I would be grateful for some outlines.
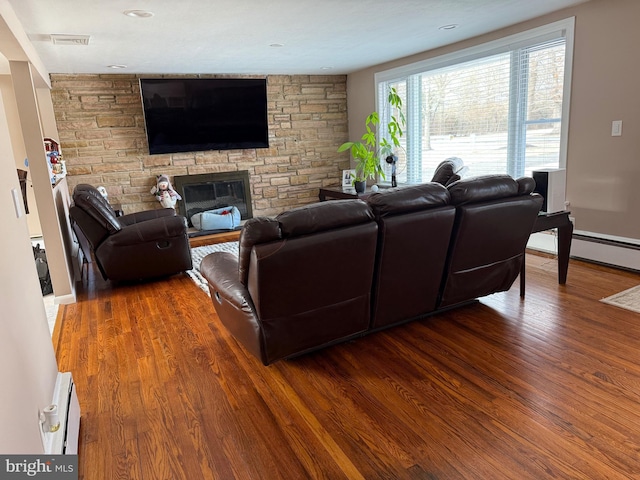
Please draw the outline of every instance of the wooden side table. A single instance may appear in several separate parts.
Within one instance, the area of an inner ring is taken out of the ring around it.
[[[569,217],[570,211],[563,211],[548,213],[541,212],[538,216],[531,233],[536,233],[556,228],[558,232],[558,284],[566,284],[573,230],[573,224]]]
[[[325,201],[329,198],[338,199],[360,199],[364,200],[373,193],[369,189],[364,192],[365,193],[357,194],[354,188],[330,187],[326,188],[320,188],[318,197],[320,202]],[[384,190],[381,187],[380,190]]]
[[[532,234],[556,228],[558,232],[558,284],[566,284],[570,253],[573,229],[573,224],[569,217],[571,211],[561,211],[549,213],[543,212],[539,213],[532,230]],[[520,296],[525,297],[525,262],[523,262],[520,273]]]

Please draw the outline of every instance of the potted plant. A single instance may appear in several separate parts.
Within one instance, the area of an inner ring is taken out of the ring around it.
[[[377,111],[372,112],[366,119],[365,123],[366,131],[358,142],[345,142],[338,148],[338,152],[349,150],[356,163],[353,184],[357,193],[363,193],[368,179],[375,179],[379,174],[384,180],[385,176],[380,160],[393,154],[393,148],[400,148],[400,139],[403,135],[403,129],[405,125],[405,119],[402,109],[402,100],[395,88],[391,87],[387,97],[388,105],[397,111],[398,115],[391,115],[386,130],[388,137],[384,136],[378,140],[377,134],[380,122],[380,117]]]

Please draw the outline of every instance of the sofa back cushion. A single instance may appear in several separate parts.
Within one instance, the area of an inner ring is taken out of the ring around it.
[[[389,190],[370,195],[367,200],[370,204],[378,222],[378,241],[374,279],[371,329],[378,329],[432,312],[436,307],[456,209],[449,204],[449,193],[445,187],[435,182]]]
[[[442,185],[434,182],[417,185],[381,190],[372,194],[367,198],[367,202],[371,208],[375,216],[378,218],[434,208],[450,204],[450,196],[449,191]]]
[[[451,203],[454,205],[462,205],[470,203],[477,203],[515,196],[519,194],[519,186],[518,182],[508,175],[487,175],[483,176],[473,177],[459,180],[451,184],[447,187],[451,196]]]
[[[248,257],[249,264],[245,267],[246,285],[258,317],[265,347],[265,356],[267,363],[367,331],[370,317],[370,299],[377,238],[377,227],[369,207],[361,200],[336,200],[302,207],[283,213],[274,219],[255,222],[246,221],[241,237],[241,255],[246,254],[250,237],[252,245]],[[252,231],[257,228],[262,231],[257,235]]]
[[[75,187],[73,194],[73,205],[69,211],[70,218],[74,225],[74,229],[80,229],[94,250],[103,242],[106,237],[121,230],[121,226],[113,209],[96,188],[90,185],[84,184],[80,184]]]
[[[80,184],[75,187],[73,194],[73,198],[74,204],[83,210],[101,226],[111,234],[115,233],[121,230],[121,226],[118,220],[115,212],[108,202],[95,187],[87,184]]]
[[[464,167],[463,161],[457,157],[450,157],[442,162],[437,166],[431,181],[446,186],[462,178],[459,174],[463,169]]]
[[[532,177],[522,177],[515,180],[518,184],[518,195],[531,194],[535,190],[536,182]]]
[[[367,204],[359,200],[336,200],[332,201],[316,203],[296,208],[279,214],[276,219],[279,223],[283,239],[304,235],[370,222],[374,218]]]
[[[506,175],[495,175],[461,180],[449,187],[453,204],[457,204],[455,223],[445,271],[445,278],[440,305],[443,307],[466,301],[492,293],[509,289],[519,274],[524,258],[525,248],[538,213],[542,204],[542,198],[538,194],[520,193],[526,192],[527,188],[521,189],[517,181]]]

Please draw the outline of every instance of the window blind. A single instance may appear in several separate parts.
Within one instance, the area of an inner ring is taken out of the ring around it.
[[[398,183],[419,183],[430,180],[437,165],[447,157],[461,157],[467,169],[466,175],[481,175],[495,173],[507,173],[515,177],[530,175],[532,170],[544,168],[558,168],[561,163],[561,142],[565,95],[566,41],[566,28],[540,36],[533,32],[528,40],[522,35],[507,48],[489,45],[483,55],[482,49],[475,48],[472,55],[460,55],[460,60],[435,61],[418,71],[413,66],[407,69],[408,74],[395,79],[379,81],[379,110],[384,111],[385,90],[393,86],[403,98],[407,124],[397,167]]]

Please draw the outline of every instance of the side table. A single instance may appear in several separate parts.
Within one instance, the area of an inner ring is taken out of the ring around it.
[[[318,197],[320,202],[325,201],[329,198],[338,199],[366,199],[372,192],[368,190],[361,194],[356,193],[354,188],[330,187],[326,188],[320,188]]]
[[[556,228],[558,232],[558,284],[566,284],[573,230],[573,224],[569,218],[570,212],[565,210],[557,212],[549,213],[540,212],[535,222],[531,233],[536,233]]]

